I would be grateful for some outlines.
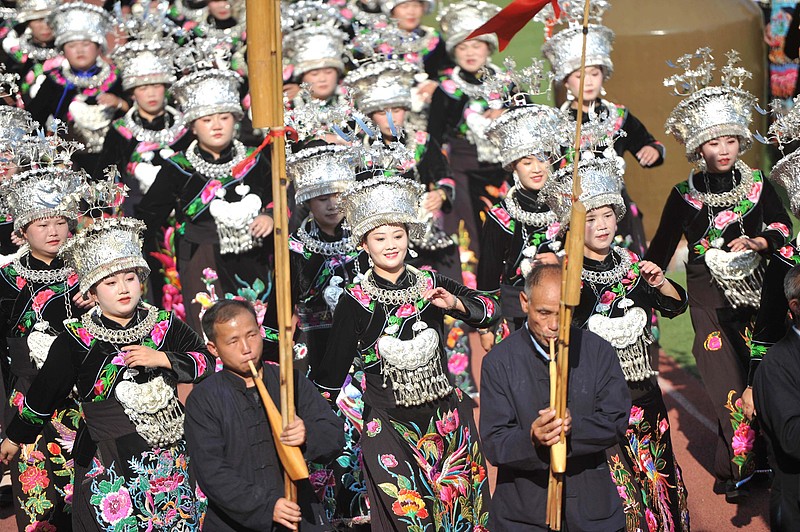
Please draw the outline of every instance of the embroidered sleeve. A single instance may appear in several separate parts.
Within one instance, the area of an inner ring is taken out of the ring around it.
[[[172,371],[176,374],[178,382],[189,383],[198,383],[214,371],[215,361],[208,351],[201,337],[186,324],[172,316],[171,319],[159,321],[154,328],[151,338],[155,341],[161,337],[168,336],[163,342],[165,352],[172,366]],[[163,327],[165,331],[160,332]]]
[[[499,296],[488,293],[470,289],[461,284],[446,277],[436,274],[436,285],[441,286],[454,295],[461,301],[467,312],[461,313],[454,310],[447,313],[457,319],[461,319],[470,326],[477,328],[489,327],[502,316]]]

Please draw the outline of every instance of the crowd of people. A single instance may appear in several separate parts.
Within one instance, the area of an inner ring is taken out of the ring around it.
[[[749,75],[733,50],[718,70],[710,49],[685,50],[665,86],[680,98],[664,127],[685,149],[689,177],[670,190],[657,231],[647,240],[638,207],[624,186],[626,151],[645,169],[664,163],[665,148],[625,106],[607,99],[603,83],[613,75],[613,32],[601,23],[607,1],[590,0],[591,25],[582,28],[583,2],[562,1],[536,15],[549,28],[540,49],[548,62],[493,64],[497,35],[470,35],[500,11],[484,0],[457,0],[438,7],[438,29],[421,23],[434,9],[433,0],[302,0],[281,5],[284,79],[271,81],[284,93],[289,189],[289,286],[276,286],[273,197],[270,136],[252,124],[245,7],[239,0],[143,0],[101,5],[82,1],[20,0],[3,3],[0,123],[0,328],[2,460],[12,487],[0,496],[14,505],[18,530],[475,530],[545,530],[551,446],[565,437],[569,448],[563,504],[565,530],[690,531],[689,494],[672,443],[670,420],[658,379],[657,321],[689,312],[694,330],[693,354],[716,415],[715,490],[733,505],[745,501],[755,475],[774,470],[770,525],[781,532],[800,528],[797,338],[800,303],[800,253],[789,214],[773,182],[785,189],[791,213],[800,215],[800,155],[787,148],[800,138],[800,107],[775,106],[766,140],[782,151],[770,172],[751,168],[739,157],[754,144],[751,122],[757,99],[742,87]],[[278,292],[288,289],[293,307],[295,419],[279,433],[271,429],[257,381],[280,403]],[[559,320],[567,230],[584,234],[581,294],[570,324]],[[567,412],[559,418],[551,403],[552,344],[567,327],[571,339]],[[292,498],[286,492],[280,446],[301,448],[310,473]],[[664,274],[682,240],[688,243],[685,288]],[[567,92],[560,108],[535,102],[556,87]],[[586,209],[585,227],[569,227],[575,199]],[[470,364],[478,344],[486,353],[478,380]],[[575,175],[582,193],[572,198]]]

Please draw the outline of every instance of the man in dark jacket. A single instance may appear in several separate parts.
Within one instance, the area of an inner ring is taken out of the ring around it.
[[[774,474],[770,500],[770,529],[776,532],[800,531],[800,266],[794,266],[786,275],[784,282],[784,291],[793,319],[793,326],[780,341],[771,347],[756,371],[753,384],[755,410],[759,421],[770,441]],[[735,435],[745,440],[748,434]]]
[[[297,530],[299,524],[305,531],[330,529],[319,501],[307,480],[298,483],[298,504],[285,499],[283,472],[265,411],[249,369],[249,360],[261,368],[261,376],[273,401],[279,403],[280,379],[277,365],[261,363],[262,341],[255,313],[247,302],[226,300],[217,303],[205,313],[202,324],[207,337],[209,351],[222,360],[224,370],[207,378],[190,393],[186,406],[185,432],[191,460],[190,469],[209,502],[204,529],[212,531],[254,531]],[[282,431],[280,442],[286,445],[301,447],[306,459],[321,463],[331,461],[344,446],[344,427],[315,388],[305,377],[295,372],[295,398],[297,418]]]
[[[612,481],[606,459],[605,450],[624,437],[628,422],[631,400],[617,356],[612,346],[593,333],[572,327],[570,334],[568,405],[566,419],[557,418],[549,403],[549,340],[558,337],[561,267],[556,265],[542,265],[535,268],[528,277],[521,298],[522,309],[527,315],[527,323],[491,350],[482,363],[480,432],[486,458],[498,468],[496,490],[493,497],[488,528],[494,532],[546,530],[546,508],[550,461],[550,447],[559,440],[562,430],[567,436],[568,452],[562,530],[590,532],[607,532],[625,529],[625,521],[621,500]]]

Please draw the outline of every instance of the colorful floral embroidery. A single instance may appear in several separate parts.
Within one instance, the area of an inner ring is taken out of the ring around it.
[[[642,515],[641,505],[635,496],[637,489],[633,483],[631,473],[626,469],[625,464],[620,458],[619,454],[613,454],[609,463],[611,478],[615,485],[619,495],[622,500],[624,513],[626,520],[626,530],[635,530],[639,529],[639,525]]]
[[[728,395],[727,403],[723,406],[730,411],[731,423],[734,433],[731,444],[734,454],[732,462],[739,467],[739,478],[744,479],[750,476],[755,469],[755,463],[752,450],[755,439],[755,432],[750,425],[750,421],[744,416],[743,403],[741,397],[734,402],[733,398],[736,394],[736,390],[731,390]]]
[[[373,420],[367,423],[366,428],[366,435],[369,437],[375,437],[380,433],[382,429],[382,425],[381,420],[377,419],[378,418],[373,418]]]
[[[469,338],[464,329],[464,323],[449,316],[445,316],[444,324],[447,335],[445,342],[445,350],[448,371],[453,378],[456,386],[471,396],[477,392],[474,385],[470,371],[470,362],[471,350],[469,342]]]
[[[723,343],[720,331],[714,331],[708,335],[704,343],[704,349],[707,351],[717,351],[721,349],[723,345]]]
[[[188,203],[184,210],[185,213],[189,218],[194,219],[200,214],[206,210],[208,206],[215,197],[218,190],[222,188],[226,188],[230,185],[242,180],[256,164],[260,156],[249,159],[247,163],[233,175],[223,177],[219,179],[213,179],[208,181],[194,199]],[[177,153],[168,159],[187,171],[193,168],[183,153]],[[246,156],[250,156],[256,148],[248,148],[246,152]]]

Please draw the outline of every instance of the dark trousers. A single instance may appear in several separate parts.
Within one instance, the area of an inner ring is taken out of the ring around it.
[[[783,473],[776,467],[770,497],[770,529],[774,532],[794,532],[800,529],[800,474],[793,474]]]

